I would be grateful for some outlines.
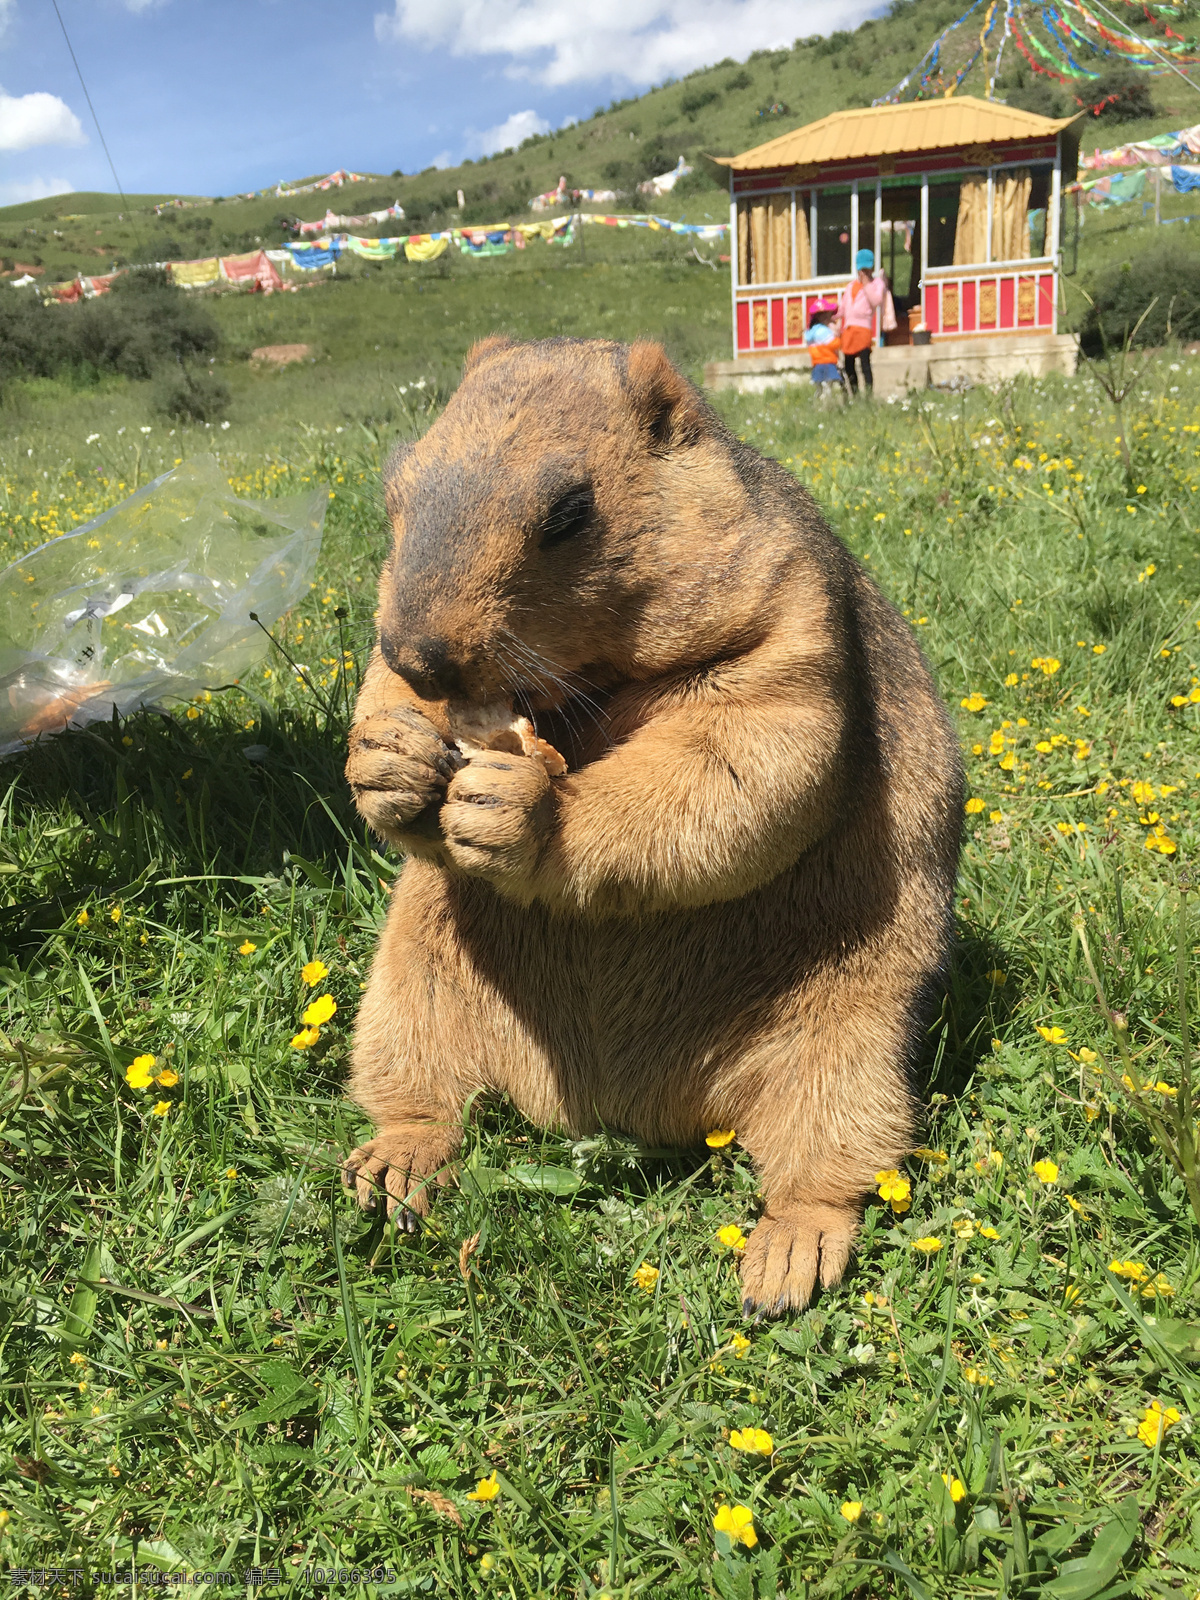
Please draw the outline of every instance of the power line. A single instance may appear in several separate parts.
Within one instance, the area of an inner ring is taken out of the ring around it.
[[[89,93],[63,18],[57,0],[51,0],[73,63],[89,110],[93,119],[103,149],[126,212],[130,214],[130,208],[105,139],[97,114]],[[138,237],[138,229],[130,217],[135,237]]]

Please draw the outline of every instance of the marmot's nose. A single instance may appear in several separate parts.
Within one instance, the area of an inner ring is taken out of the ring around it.
[[[460,693],[462,688],[460,670],[451,658],[446,642],[442,639],[426,635],[402,642],[386,635],[381,640],[381,650],[390,669],[405,680],[421,698],[432,700],[451,698]]]

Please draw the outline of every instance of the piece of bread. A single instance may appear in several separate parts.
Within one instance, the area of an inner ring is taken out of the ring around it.
[[[538,738],[530,718],[515,714],[510,704],[495,702],[481,706],[459,702],[445,702],[444,706],[446,730],[442,737],[448,737],[467,756],[486,750],[507,752],[539,759],[550,777],[561,777],[568,771],[567,763],[560,753],[545,740]]]

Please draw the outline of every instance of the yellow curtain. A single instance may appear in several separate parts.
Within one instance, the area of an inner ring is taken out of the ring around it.
[[[739,284],[781,283],[793,281],[792,264],[792,202],[789,192],[767,195],[760,200],[740,202],[738,211]],[[802,261],[808,249],[807,225],[805,225]]]
[[[1028,217],[1031,188],[1031,174],[1028,168],[1019,168],[996,176],[993,198],[992,259],[997,262],[1028,259],[1031,255]]]
[[[985,262],[987,237],[987,181],[985,177],[965,179],[961,185],[953,258],[953,265],[977,265]]]

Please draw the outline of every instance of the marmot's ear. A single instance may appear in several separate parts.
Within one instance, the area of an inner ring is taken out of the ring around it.
[[[464,365],[464,376],[489,357],[506,349],[513,348],[516,342],[508,336],[496,334],[475,342],[468,352]]]
[[[649,447],[654,454],[665,454],[674,449],[694,444],[699,436],[703,420],[703,404],[693,388],[673,366],[660,344],[639,340],[630,347],[627,367],[629,388],[634,409],[646,431]]]

